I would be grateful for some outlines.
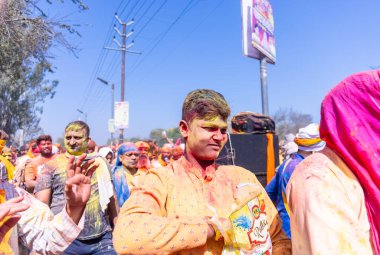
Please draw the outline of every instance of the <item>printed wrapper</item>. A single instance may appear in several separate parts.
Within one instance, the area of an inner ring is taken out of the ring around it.
[[[259,195],[249,201],[229,216],[233,227],[232,235],[233,247],[224,247],[223,255],[237,254],[254,255],[268,255],[272,254],[272,245],[268,229],[269,229],[265,207],[264,198],[262,192]]]

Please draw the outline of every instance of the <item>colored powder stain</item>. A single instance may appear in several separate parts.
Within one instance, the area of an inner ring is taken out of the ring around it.
[[[6,233],[4,237],[1,241],[0,246],[0,254],[13,254],[13,252],[10,246],[9,245],[9,240],[12,229]],[[6,194],[5,190],[1,189],[0,190],[0,204],[5,202],[6,200]],[[9,216],[5,216],[0,222],[0,228],[9,218]]]
[[[73,131],[77,132],[83,130],[83,126],[76,124],[73,124],[69,125],[66,129],[66,131]]]
[[[346,237],[347,233],[342,232],[339,234],[339,238],[338,242],[340,246],[341,252],[340,254],[345,254],[349,255],[350,254],[354,255],[355,254],[352,249],[352,245],[345,239],[345,235]]]
[[[242,216],[238,217],[236,220],[235,219],[233,223],[238,227],[240,227],[247,231],[249,231],[252,225],[252,223],[248,217],[244,216]]]

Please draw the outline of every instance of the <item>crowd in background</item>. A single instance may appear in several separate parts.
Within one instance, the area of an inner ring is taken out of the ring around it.
[[[0,251],[6,254],[37,254],[41,253],[58,254],[120,254],[247,254],[289,254],[380,254],[380,221],[377,215],[380,210],[379,138],[380,94],[380,70],[372,70],[347,77],[329,92],[322,103],[320,124],[312,123],[300,129],[296,135],[288,134],[280,147],[283,158],[274,177],[264,189],[252,172],[236,165],[220,165],[215,162],[227,140],[228,120],[231,111],[223,96],[215,91],[203,89],[190,92],[185,99],[179,128],[185,143],[166,144],[160,148],[152,141],[125,142],[117,147],[99,146],[90,137],[90,127],[82,121],[71,122],[65,128],[64,149],[53,145],[51,135],[41,135],[18,151],[15,147],[5,148],[9,136],[0,129],[0,239]]]

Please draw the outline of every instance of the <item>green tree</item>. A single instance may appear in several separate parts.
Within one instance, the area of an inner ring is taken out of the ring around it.
[[[172,142],[170,143],[175,143],[178,138],[182,138],[178,127],[174,127],[176,128],[170,128],[166,129],[158,128],[151,130],[149,137],[152,140],[156,141],[157,145],[161,147],[166,143]]]
[[[276,132],[279,137],[279,140],[283,140],[286,134],[291,133],[296,134],[300,128],[304,127],[309,124],[313,122],[313,117],[309,114],[305,114],[298,112],[295,111],[291,108],[281,108],[274,114],[273,118],[275,122],[276,126]]]
[[[59,44],[64,46],[72,52],[76,52],[76,48],[70,45],[65,39],[64,34],[69,33],[77,34],[77,32],[71,25],[50,20],[44,12],[38,6],[39,0],[8,0],[1,3],[0,8],[0,117],[0,128],[5,130],[8,134],[14,134],[16,130],[21,129],[25,130],[25,135],[27,138],[30,130],[38,133],[39,128],[40,114],[42,113],[44,100],[49,97],[53,98],[58,81],[46,79],[46,75],[53,72],[52,59],[49,51],[54,46]],[[81,1],[75,0],[71,1],[81,9],[87,8]]]

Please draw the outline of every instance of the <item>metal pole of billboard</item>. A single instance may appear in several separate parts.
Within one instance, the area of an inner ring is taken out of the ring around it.
[[[268,100],[267,83],[267,61],[265,57],[264,57],[260,59],[260,71],[261,87],[262,105],[262,112],[263,114],[268,116],[269,114]]]

